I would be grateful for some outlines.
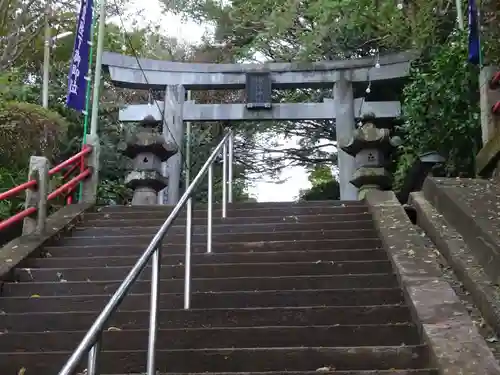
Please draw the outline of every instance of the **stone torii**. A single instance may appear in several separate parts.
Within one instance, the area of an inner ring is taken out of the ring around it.
[[[104,52],[103,64],[110,74],[113,84],[121,88],[165,90],[165,99],[153,105],[142,104],[128,105],[120,111],[120,121],[139,122],[149,115],[163,123],[163,131],[166,141],[182,145],[185,122],[223,121],[322,120],[335,119],[337,142],[346,143],[353,137],[356,121],[368,112],[384,123],[384,127],[401,113],[400,101],[387,99],[389,94],[390,99],[397,98],[397,89],[391,90],[393,86],[399,87],[399,81],[409,75],[410,63],[415,57],[415,53],[411,52],[380,56],[376,65],[374,58],[367,58],[309,63],[224,64],[198,63],[187,63],[142,59],[115,53]],[[271,103],[272,90],[292,88],[323,88],[332,89],[334,97],[319,103]],[[185,90],[210,90],[215,89],[246,89],[247,102],[231,104],[198,104],[192,101],[186,101]],[[356,170],[356,162],[353,156],[338,148],[339,181],[342,200],[358,200],[357,188],[350,183]],[[180,152],[167,160],[163,170],[164,176],[169,175],[167,200],[159,199],[160,203],[175,204],[179,198],[179,186],[182,162]],[[370,97],[376,98],[383,92],[383,101],[365,101],[367,83],[372,87]]]

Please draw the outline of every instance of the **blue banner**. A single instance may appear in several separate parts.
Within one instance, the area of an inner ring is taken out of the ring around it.
[[[471,63],[476,65],[480,63],[480,41],[479,37],[478,16],[478,12],[475,0],[468,0],[469,31],[468,50],[468,61]]]
[[[86,101],[86,91],[88,82],[86,78],[89,72],[89,56],[92,28],[93,6],[93,0],[81,0],[80,9],[70,69],[68,76],[68,90],[66,102],[67,106],[81,112],[85,111]]]

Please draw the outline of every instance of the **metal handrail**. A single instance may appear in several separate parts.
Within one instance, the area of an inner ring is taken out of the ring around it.
[[[150,243],[94,322],[78,346],[60,371],[58,375],[73,375],[84,356],[88,353],[87,375],[99,375],[99,360],[102,334],[106,324],[112,315],[117,309],[152,257],[150,314],[147,361],[147,375],[156,375],[156,348],[159,289],[161,261],[161,243],[172,224],[187,203],[188,209],[186,221],[186,246],[184,298],[184,308],[189,310],[190,302],[190,286],[192,215],[192,195],[206,174],[208,174],[208,195],[207,252],[212,252],[212,233],[213,163],[223,149],[223,208],[222,216],[226,218],[226,200],[232,201],[232,187],[227,197],[227,185],[232,183],[232,167],[228,168],[227,161],[232,165],[233,132],[229,130],[214,150],[184,193],[179,201],[153,238]],[[227,153],[229,145],[232,151]],[[227,175],[227,169],[229,169],[229,179]]]

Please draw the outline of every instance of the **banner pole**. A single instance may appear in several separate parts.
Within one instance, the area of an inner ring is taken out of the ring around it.
[[[90,134],[96,137],[97,131],[98,113],[100,93],[100,89],[102,70],[102,58],[104,47],[105,19],[106,14],[105,10],[106,0],[100,0],[100,13],[98,34],[97,51],[96,61],[95,65],[94,86],[93,95],[92,110],[90,128]]]
[[[87,82],[85,102],[84,122],[83,126],[82,145],[82,150],[86,142],[88,130],[89,115],[90,103],[90,97],[92,81],[91,77],[92,75],[93,49],[94,42],[95,16],[95,9],[94,6],[92,10],[93,14],[91,25],[90,50],[89,48],[89,69],[87,78]],[[79,187],[78,198],[78,202],[81,202],[83,191],[83,182],[80,182]],[[80,172],[83,172],[84,168],[84,158],[82,157],[80,169]]]

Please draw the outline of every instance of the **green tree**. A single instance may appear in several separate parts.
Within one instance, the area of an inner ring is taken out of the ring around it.
[[[396,187],[400,184],[416,153],[436,149],[448,158],[446,174],[452,176],[473,176],[474,156],[479,147],[479,135],[477,69],[465,63],[467,54],[465,36],[456,35],[456,10],[453,2],[442,0],[407,1],[399,8],[394,0],[317,0],[303,1],[281,0],[266,1],[252,0],[227,2],[196,0],[180,0],[175,2],[164,0],[165,5],[173,11],[216,26],[214,41],[222,44],[227,56],[235,61],[253,60],[257,55],[260,60],[273,60],[278,61],[339,59],[369,56],[385,53],[413,49],[421,52],[421,57],[415,64],[410,78],[400,98],[404,103],[404,125],[396,128],[406,141],[396,154],[392,169],[396,171]],[[335,124],[314,122],[288,123],[283,121],[267,128],[267,132],[296,136],[302,139],[299,149],[281,150],[282,158],[307,166],[327,162],[335,163],[335,156],[328,153],[322,145],[335,143]],[[500,22],[500,6],[497,1],[488,0],[481,2],[482,20],[482,40],[486,62],[500,62]],[[296,91],[276,94],[275,101],[319,101],[331,92],[312,90]],[[276,152],[271,147],[267,152]]]
[[[299,193],[299,200],[302,201],[327,200],[336,200],[340,199],[340,186],[333,174],[330,166],[318,164],[309,171],[308,179],[312,186],[308,189],[301,190]]]
[[[44,139],[41,130],[47,130],[49,144],[45,146],[43,151],[54,165],[80,150],[83,131],[83,116],[67,108],[65,104],[68,71],[74,38],[70,37],[62,40],[51,52],[51,72],[49,88],[49,110],[40,108],[42,79],[41,72],[43,57],[43,35],[34,35],[31,54],[26,50],[20,54],[8,69],[4,70],[0,76],[0,124],[4,129],[0,138],[0,158],[9,158],[9,167],[2,170],[5,175],[1,178],[3,190],[12,186],[7,184],[26,178],[26,169],[30,154],[42,154],[40,139]],[[125,159],[116,151],[116,145],[123,135],[123,129],[117,118],[117,111],[121,103],[132,97],[137,97],[137,93],[110,88],[106,76],[102,85],[103,101],[99,115],[99,130],[102,147],[101,153],[103,160],[100,173],[99,202],[103,204],[115,203],[120,204],[127,202],[130,193],[123,185]],[[181,50],[176,41],[155,35],[151,28],[139,28],[130,33],[131,46],[141,53],[145,52],[158,42],[168,51]],[[54,1],[54,11],[51,16],[52,36],[61,30],[72,30],[76,29],[75,4]],[[106,48],[113,51],[122,51],[125,40],[122,29],[110,23],[107,27]],[[4,211],[10,213],[17,207],[17,203],[11,205]],[[39,10],[38,17],[43,14],[44,4]],[[0,2],[0,15],[3,8],[4,2]],[[168,41],[174,46],[167,50]],[[145,97],[144,93],[140,92],[139,98]],[[16,142],[12,142],[12,137],[16,137]]]

